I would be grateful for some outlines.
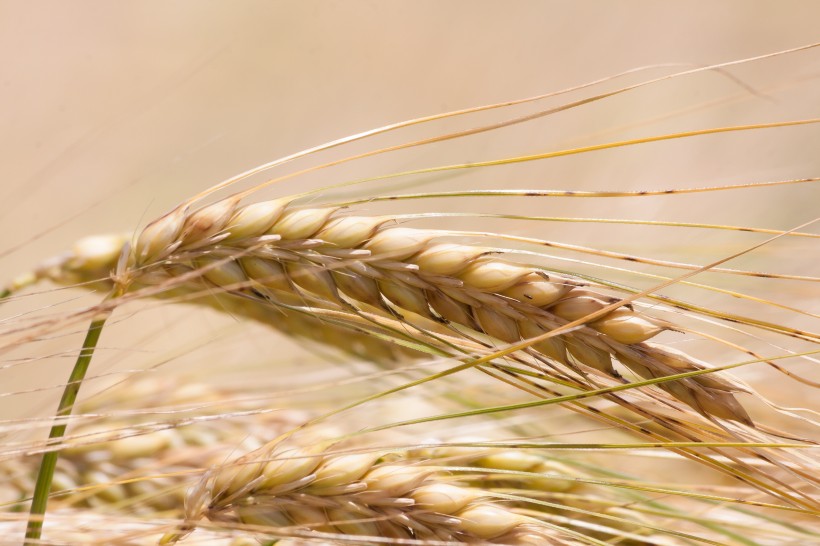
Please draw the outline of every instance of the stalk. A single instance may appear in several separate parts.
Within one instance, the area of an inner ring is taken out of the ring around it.
[[[60,442],[64,435],[67,427],[67,418],[71,413],[81,385],[89,367],[94,351],[108,316],[107,312],[104,316],[93,321],[89,327],[81,350],[64,391],[57,410],[55,422],[50,431],[47,445],[51,446]],[[32,546],[39,543],[52,482],[56,465],[60,455],[59,448],[44,453],[39,468],[27,525],[25,546]]]

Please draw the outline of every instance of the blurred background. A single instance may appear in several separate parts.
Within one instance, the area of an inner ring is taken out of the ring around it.
[[[559,2],[555,1],[213,1],[163,2],[0,2],[0,277],[4,282],[91,233],[132,231],[189,196],[241,171],[320,143],[411,118],[566,89],[643,66],[647,70],[530,106],[439,122],[340,149],[282,168],[279,174],[378,147],[502,120],[675,72],[797,47],[819,40],[820,3],[812,1]],[[809,50],[663,82],[523,125],[441,145],[382,155],[306,176],[265,190],[261,197],[286,195],[323,185],[410,169],[523,155],[671,132],[818,117],[820,50]],[[726,134],[576,155],[547,161],[374,183],[346,193],[354,195],[467,188],[612,189],[659,189],[725,185],[818,176],[820,128],[807,126]],[[236,377],[238,366],[258,375],[268,364],[263,354],[303,365],[304,347],[218,314],[154,305],[134,315],[119,315],[105,335],[88,393],[129,370],[160,366],[198,371],[207,362],[210,378]],[[403,210],[524,213],[543,216],[602,217],[718,223],[789,229],[814,218],[820,197],[817,184],[671,198],[585,200],[555,199],[485,199],[427,200],[402,204]],[[761,236],[669,228],[528,222],[514,224],[472,219],[443,219],[430,225],[501,230],[620,252],[704,264],[763,240]],[[78,330],[3,351],[2,392],[27,391],[0,398],[0,417],[9,418],[49,414],[83,334]],[[734,267],[806,275],[820,275],[815,243],[783,241],[730,264]],[[708,281],[818,312],[818,295],[803,283],[714,276]],[[7,324],[37,310],[66,311],[97,302],[102,295],[63,291],[38,293],[8,302],[1,311]],[[749,311],[736,301],[738,312],[753,312],[761,318],[809,328],[809,317],[765,306]],[[713,293],[697,293],[698,303],[721,305]],[[790,403],[800,405],[800,395],[789,390]],[[389,210],[374,203],[363,211]]]

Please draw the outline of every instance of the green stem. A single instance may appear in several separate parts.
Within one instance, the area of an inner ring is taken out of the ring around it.
[[[77,397],[81,384],[85,376],[107,316],[94,320],[90,325],[82,348],[61,399],[56,415],[56,421],[49,434],[48,447],[60,442],[65,433],[68,421],[64,418],[70,415]],[[59,457],[59,448],[44,453],[39,469],[31,506],[26,535],[25,546],[32,546],[39,543],[50,490],[56,465]]]

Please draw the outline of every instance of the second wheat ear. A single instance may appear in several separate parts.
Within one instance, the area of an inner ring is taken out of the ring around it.
[[[570,545],[553,528],[514,505],[507,506],[499,495],[488,491],[494,485],[506,482],[530,491],[564,492],[573,488],[573,484],[541,477],[536,474],[568,469],[537,456],[489,448],[439,448],[384,452],[337,453],[330,447],[301,447],[284,441],[274,443],[229,464],[213,468],[190,490],[186,503],[186,522],[179,531],[166,534],[161,544],[176,543],[204,517],[214,521],[239,520],[244,524],[287,529],[295,521],[310,523],[311,532],[385,538],[408,541],[464,543],[490,543],[530,546],[543,544]],[[474,475],[454,476],[447,464],[474,465]]]

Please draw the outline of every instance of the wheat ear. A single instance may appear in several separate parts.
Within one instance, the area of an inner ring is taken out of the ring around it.
[[[599,311],[619,300],[578,280],[504,259],[496,249],[443,242],[460,236],[459,232],[396,227],[389,217],[341,215],[337,208],[295,208],[283,199],[240,206],[233,197],[191,212],[181,207],[147,226],[139,236],[129,257],[129,267],[116,281],[134,288],[156,285],[167,286],[164,297],[218,289],[222,297],[213,305],[263,320],[292,334],[316,338],[375,360],[394,358],[407,351],[360,332],[369,326],[362,320],[358,329],[316,316],[322,309],[356,313],[377,313],[392,319],[410,317],[426,331],[449,335],[467,330],[509,343],[535,337]],[[573,331],[532,344],[530,352],[585,376],[591,374],[623,380],[613,365],[613,358],[642,378],[653,379],[706,369],[704,365],[683,353],[646,341],[674,325],[651,317],[626,304]],[[661,388],[704,415],[751,424],[751,419],[732,394],[744,388],[714,373],[658,384]],[[72,255],[37,270],[36,275],[60,282],[103,280],[122,250],[123,236],[89,238],[77,244]],[[226,304],[224,295],[233,296],[237,301]]]
[[[293,409],[261,412],[236,410],[225,402],[243,394],[226,388],[217,389],[203,385],[186,384],[180,379],[164,379],[141,377],[118,385],[109,396],[98,396],[78,405],[74,413],[70,434],[62,439],[63,447],[55,470],[52,489],[60,494],[63,504],[78,508],[95,507],[111,511],[118,507],[132,515],[149,515],[157,512],[178,510],[183,504],[186,488],[199,472],[234,452],[240,444],[254,448],[264,444],[270,436],[280,434],[302,423],[306,417],[305,412]],[[0,460],[0,499],[20,499],[34,490],[35,459],[29,458]],[[147,407],[163,413],[174,412],[174,420],[156,421],[156,414],[146,411]],[[208,405],[208,415],[199,414],[203,405]],[[128,408],[140,410],[135,413]]]
[[[202,517],[218,522],[250,525],[274,535],[314,538],[331,538],[335,535],[377,537],[416,544],[439,543],[543,544],[560,545],[578,544],[570,532],[560,532],[537,518],[525,516],[521,511],[504,505],[487,492],[451,477],[437,462],[454,460],[452,451],[446,452],[449,458],[424,459],[425,452],[396,452],[370,451],[347,453],[314,446],[310,448],[294,447],[284,442],[275,442],[234,462],[212,468],[191,491],[186,502],[186,523],[181,532],[167,535],[164,543],[174,542],[197,525]],[[507,469],[520,467],[520,457],[473,448],[468,458],[461,449],[460,459],[480,463],[479,468]],[[547,479],[532,479],[532,488],[543,488]],[[544,464],[535,471],[548,468]]]

